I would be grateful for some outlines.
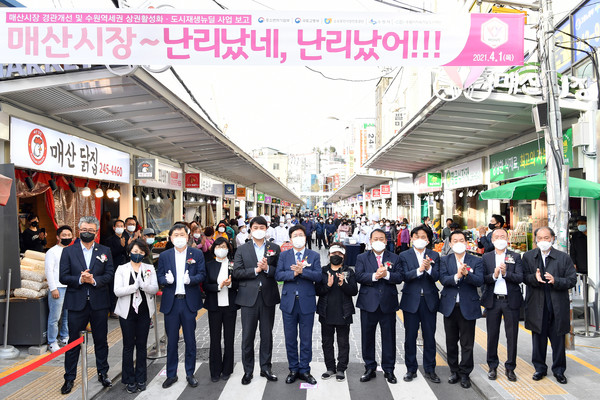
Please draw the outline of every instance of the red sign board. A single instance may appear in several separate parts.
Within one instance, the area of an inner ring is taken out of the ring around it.
[[[391,186],[389,185],[381,185],[380,188],[381,194],[382,196],[386,195],[390,195],[391,193]]]
[[[186,173],[185,176],[185,188],[195,189],[199,189],[200,187],[200,174],[198,173]]]
[[[380,198],[381,198],[381,190],[379,189],[372,189],[371,191],[371,195],[373,199]]]
[[[371,198],[371,192],[369,191],[370,192],[365,192],[365,200],[370,200]]]

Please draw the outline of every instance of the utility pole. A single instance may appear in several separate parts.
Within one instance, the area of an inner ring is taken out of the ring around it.
[[[552,0],[541,0],[540,5],[541,16],[538,31],[538,44],[541,72],[541,78],[543,93],[543,98],[547,105],[547,125],[545,129],[545,145],[547,168],[546,174],[547,180],[548,225],[553,229],[556,234],[557,249],[567,253],[569,208],[569,167],[565,162],[563,152],[563,139],[561,113],[559,103],[559,90],[554,53],[554,28],[552,6]],[[569,350],[574,348],[574,337],[571,323],[571,333],[566,336],[566,346]]]

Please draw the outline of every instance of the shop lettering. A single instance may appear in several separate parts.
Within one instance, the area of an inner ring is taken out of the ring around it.
[[[17,77],[23,77],[39,75],[44,75],[59,72],[71,71],[74,70],[88,69],[92,66],[88,64],[79,65],[73,64],[0,64],[0,79],[5,79]]]

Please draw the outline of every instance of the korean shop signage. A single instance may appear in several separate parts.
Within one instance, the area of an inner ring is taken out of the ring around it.
[[[157,160],[153,158],[135,158],[135,172],[134,179],[156,179],[156,170]]]
[[[224,196],[229,197],[234,197],[236,192],[235,191],[235,184],[224,184]]]
[[[441,173],[427,173],[427,186],[431,188],[433,187],[438,188],[442,187],[442,178]]]
[[[448,189],[453,189],[474,186],[483,184],[483,178],[482,159],[477,159],[472,161],[460,164],[445,171],[445,187]]]
[[[260,202],[264,202],[265,200],[265,195],[260,193],[258,194],[257,195],[257,201]]]

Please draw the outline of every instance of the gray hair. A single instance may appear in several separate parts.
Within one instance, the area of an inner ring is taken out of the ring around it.
[[[90,224],[94,224],[96,225],[96,229],[99,229],[100,225],[100,224],[98,220],[95,216],[85,216],[81,217],[78,224],[78,228],[81,229],[82,224],[85,223]]]

